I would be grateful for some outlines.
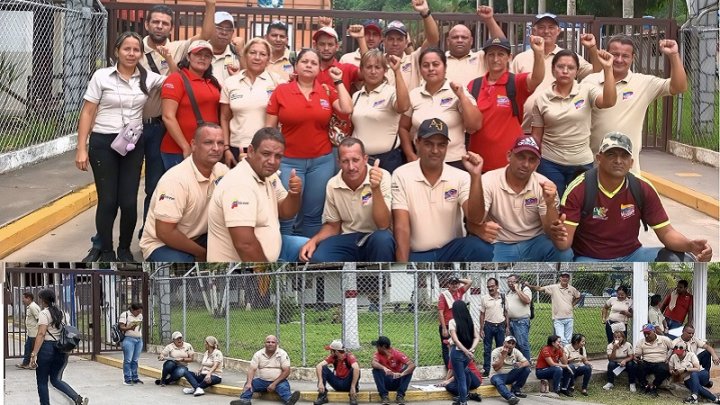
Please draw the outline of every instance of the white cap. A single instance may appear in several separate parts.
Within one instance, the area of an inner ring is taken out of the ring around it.
[[[313,34],[313,40],[317,41],[318,38],[320,34],[324,34],[333,37],[337,42],[339,39],[338,35],[334,29],[330,27],[325,26],[323,27],[322,27],[317,31]]]
[[[219,11],[215,13],[214,18],[214,22],[216,25],[221,23],[225,21],[229,21],[233,25],[233,29],[235,27],[234,20],[234,19],[230,13],[223,11]]]
[[[188,53],[192,54],[198,52],[203,49],[206,49],[213,53],[213,49],[211,44],[207,41],[203,40],[196,40],[191,43],[188,49]]]
[[[327,350],[334,350],[339,351],[344,350],[344,346],[341,340],[338,339],[331,341],[330,345],[325,346],[326,351]]]
[[[181,338],[183,337],[182,333],[178,331],[176,331],[172,333],[172,340],[177,340],[175,339]]]

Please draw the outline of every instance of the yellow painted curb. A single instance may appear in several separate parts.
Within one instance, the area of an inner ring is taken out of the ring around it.
[[[0,259],[5,257],[68,221],[93,206],[97,203],[97,191],[93,183],[58,199],[43,207],[11,223],[0,228]]]
[[[715,219],[720,219],[720,204],[717,199],[712,198],[706,195],[658,176],[643,171],[642,176],[653,184],[655,188],[660,194],[705,214]]]

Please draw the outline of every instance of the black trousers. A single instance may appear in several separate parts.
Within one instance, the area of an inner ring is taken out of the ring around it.
[[[651,385],[657,388],[666,379],[670,376],[668,364],[663,362],[659,363],[651,363],[642,361],[637,364],[636,370],[638,378],[638,382],[644,387],[648,385],[647,379],[647,375],[652,374],[654,375],[654,380]]]

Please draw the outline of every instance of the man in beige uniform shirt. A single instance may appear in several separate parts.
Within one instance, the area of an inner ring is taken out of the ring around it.
[[[656,335],[654,325],[650,324],[645,324],[642,330],[644,337],[639,339],[635,346],[635,356],[637,364],[637,380],[641,387],[644,388],[646,394],[657,397],[657,389],[662,383],[670,375],[667,362],[671,351],[673,347],[672,342],[669,337]],[[649,374],[654,374],[654,380],[652,384],[648,383],[647,378]]]
[[[229,405],[251,405],[251,400],[254,392],[275,392],[281,399],[285,405],[293,405],[300,399],[300,391],[291,392],[290,385],[287,379],[290,373],[290,360],[288,354],[282,349],[278,347],[279,342],[276,336],[270,335],[265,338],[265,348],[258,351],[253,355],[247,374],[247,378],[240,399],[231,401]]]
[[[30,367],[30,358],[32,350],[34,346],[35,338],[38,332],[38,324],[40,312],[41,310],[38,304],[34,302],[34,294],[28,291],[23,293],[22,301],[26,308],[25,320],[26,336],[24,347],[24,355],[23,360],[20,364],[16,364],[16,368],[27,369],[34,369],[37,367]]]
[[[557,39],[562,31],[556,15],[549,13],[544,13],[536,16],[532,29],[532,35],[543,37],[545,50],[545,75],[543,81],[528,98],[524,107],[524,115],[522,125],[523,130],[527,133],[531,132],[532,112],[536,98],[552,85],[554,78],[552,74],[552,60],[555,54],[563,49],[557,45]],[[579,55],[580,64],[577,75],[577,81],[581,80],[594,71],[600,71],[601,67],[597,59],[597,53],[596,40],[592,34],[586,33],[580,37],[582,46],[586,48],[592,64]],[[533,49],[529,49],[515,56],[511,63],[510,72],[517,74],[533,71]]]
[[[479,308],[480,312],[479,320],[480,332],[480,336],[483,340],[483,377],[488,377],[491,369],[491,360],[492,344],[494,339],[496,347],[502,346],[505,338],[506,331],[509,327],[506,310],[506,299],[505,295],[500,293],[497,279],[493,277],[487,279],[487,285],[488,294],[481,296]]]
[[[296,214],[300,206],[302,185],[301,179],[292,171],[289,182],[289,190],[285,190],[277,174],[285,147],[285,141],[280,131],[274,128],[262,128],[256,132],[249,147],[247,157],[227,174],[215,189],[208,211],[208,238],[207,261],[212,262],[273,262],[279,260],[290,262],[298,261],[299,251],[308,238],[297,236],[281,235],[279,220],[291,218]]]
[[[213,49],[213,57],[212,66],[213,74],[222,87],[225,80],[231,75],[240,70],[240,63],[238,58],[231,49],[232,41],[235,31],[234,19],[230,13],[223,11],[219,11],[214,14],[214,19],[215,25],[213,33],[208,41],[211,45]]]
[[[294,72],[293,61],[290,59],[294,59],[294,53],[288,49],[288,26],[283,22],[278,20],[271,23],[268,27],[264,38],[271,44],[271,53],[268,64],[267,70],[278,74],[287,82]]]
[[[631,140],[633,147],[632,155],[633,161],[631,172],[638,175],[641,169],[639,155],[643,142],[642,135],[646,112],[649,105],[658,98],[682,93],[687,90],[687,77],[676,41],[668,39],[660,40],[658,48],[661,53],[666,56],[670,67],[670,79],[663,79],[655,76],[636,73],[630,70],[635,54],[634,39],[624,35],[619,35],[611,38],[608,42],[608,51],[613,57],[613,72],[617,90],[617,101],[613,107],[604,109],[593,107],[592,115],[590,144],[593,154],[598,153],[602,141],[606,134],[616,131],[626,134]],[[602,72],[589,75],[584,81],[602,86],[604,82]]]
[[[191,143],[192,152],[190,156],[164,174],[160,181],[151,201],[147,222],[139,245],[146,261],[159,262],[183,262],[206,261],[207,229],[207,217],[209,197],[216,186],[229,169],[220,161],[225,145],[221,128],[213,123],[204,123],[197,128]]]
[[[688,351],[696,354],[702,367],[709,372],[713,363],[718,366],[720,366],[720,358],[712,346],[707,341],[695,337],[695,328],[691,325],[685,325],[682,330],[682,335],[672,341],[674,346],[680,343],[686,343]]]
[[[522,286],[527,286],[533,291],[540,291],[550,295],[551,299],[552,316],[554,329],[556,335],[561,337],[564,346],[570,342],[573,332],[574,321],[573,314],[573,308],[581,298],[580,293],[576,288],[569,284],[570,276],[568,272],[565,271],[560,274],[559,283],[543,286],[533,286],[526,283]]]

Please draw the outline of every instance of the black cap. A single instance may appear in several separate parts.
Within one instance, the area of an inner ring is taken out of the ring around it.
[[[376,340],[372,341],[371,344],[376,347],[379,346],[385,347],[389,347],[391,346],[391,342],[389,338],[384,336],[378,336],[380,337]]]
[[[484,43],[483,47],[483,51],[487,51],[489,48],[494,46],[497,47],[504,49],[510,53],[511,51],[511,45],[509,41],[507,39],[503,38],[490,38]]]
[[[460,283],[460,279],[459,278],[455,276],[452,276],[448,278],[447,282],[450,284]]]
[[[417,138],[427,138],[437,134],[442,135],[449,139],[448,128],[447,124],[439,118],[431,118],[433,119],[428,119],[422,122],[418,129],[417,134]]]

